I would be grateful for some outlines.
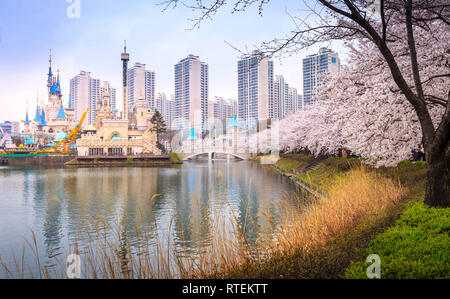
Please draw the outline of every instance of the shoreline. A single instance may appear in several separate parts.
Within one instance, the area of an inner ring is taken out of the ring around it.
[[[42,154],[40,155],[10,155],[0,156],[0,165],[5,166],[17,166],[64,167],[69,166],[73,167],[80,166],[152,166],[179,165],[183,162],[179,161],[171,156],[125,156],[109,157],[105,156],[93,157],[88,157],[73,155],[56,155]]]
[[[277,166],[275,162],[274,164],[269,164],[270,167],[278,173],[292,181],[292,182],[298,186],[303,190],[305,190],[310,194],[319,199],[323,197],[325,193],[321,190],[309,184],[303,180],[299,178],[293,173],[289,172],[282,168],[278,166]],[[256,157],[257,158],[250,159],[250,161],[257,162],[259,163],[260,158]]]

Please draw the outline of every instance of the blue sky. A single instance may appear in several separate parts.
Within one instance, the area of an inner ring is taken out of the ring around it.
[[[136,62],[145,63],[148,69],[156,71],[156,92],[164,92],[169,95],[174,93],[174,64],[189,54],[199,55],[201,60],[209,63],[210,73],[210,100],[217,96],[228,98],[237,98],[237,61],[240,54],[226,43],[227,42],[239,48],[252,48],[275,37],[282,37],[294,27],[287,11],[298,16],[301,0],[274,0],[266,6],[263,17],[259,17],[257,7],[251,7],[244,13],[231,14],[231,7],[225,7],[211,20],[205,21],[199,29],[189,30],[193,24],[189,19],[194,18],[197,13],[183,7],[162,12],[161,0],[79,0],[81,4],[81,18],[77,19],[68,18],[66,11],[71,4],[64,0],[0,0],[0,121],[24,119],[27,100],[31,115],[35,110],[37,91],[40,98],[47,95],[45,89],[49,50],[51,47],[53,54],[53,70],[60,69],[64,99],[68,100],[69,80],[81,70],[90,71],[93,77],[109,82],[118,89],[118,97],[121,97],[121,67],[120,56],[123,46],[123,40],[127,39],[128,51],[131,55],[130,65]],[[275,59],[275,74],[284,75],[287,82],[301,91],[301,59],[317,50],[318,46],[281,60]],[[331,44],[336,49],[342,52],[342,46]]]

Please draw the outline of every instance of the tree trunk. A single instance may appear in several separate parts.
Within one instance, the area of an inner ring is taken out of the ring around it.
[[[443,153],[441,154],[429,159],[428,157],[433,155],[427,155],[427,179],[426,192],[425,203],[430,206],[437,207],[450,207],[450,160],[448,156]]]

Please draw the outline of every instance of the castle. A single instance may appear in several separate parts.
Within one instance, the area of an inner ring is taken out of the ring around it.
[[[141,95],[133,109],[128,110],[126,80],[127,71],[124,71],[124,112],[119,116],[117,110],[112,109],[111,96],[108,89],[102,89],[103,98],[97,99],[96,108],[96,117],[94,125],[85,126],[81,131],[81,138],[77,139],[76,146],[79,156],[125,156],[146,154],[161,155],[161,150],[156,146],[157,142],[156,133],[152,131],[153,125],[151,121],[154,112],[149,109],[149,103]],[[37,104],[35,118],[30,121],[27,110],[23,133],[35,136],[46,135],[56,139],[60,136],[66,135],[78,125],[75,119],[75,112],[69,95],[68,107],[64,107],[60,84],[60,75],[54,76],[52,70],[52,59],[50,54],[47,85],[48,91],[48,102],[40,108]],[[126,70],[129,58],[125,45],[125,53],[121,53],[124,64],[124,70]]]
[[[83,128],[81,138],[76,141],[79,156],[128,156],[146,154],[161,155],[161,150],[156,147],[156,133],[152,131],[153,125],[150,121],[154,113],[149,110],[147,101],[141,96],[128,119],[119,116],[111,109],[110,96],[105,89],[103,99],[98,99],[96,108],[97,117],[94,125],[89,125]]]
[[[50,53],[48,80],[47,78],[48,99],[46,104],[42,104],[42,107],[39,107],[39,103],[37,103],[35,115],[34,119],[30,119],[27,111],[24,122],[24,129],[22,133],[32,135],[46,134],[55,137],[62,132],[69,132],[76,126],[75,117],[75,112],[72,105],[70,96],[69,99],[68,107],[63,107],[63,97],[61,91],[59,69],[57,72],[57,76],[54,76],[52,70],[52,57]]]
[[[123,99],[124,111],[121,115],[117,115],[117,111],[111,109],[111,99],[110,95],[106,89],[103,90],[103,99],[98,99],[96,105],[96,111],[97,115],[94,125],[89,125],[83,128],[81,138],[77,139],[76,143],[79,156],[127,156],[147,154],[156,155],[161,155],[161,150],[156,146],[157,142],[156,132],[152,131],[153,125],[151,121],[153,115],[153,111],[149,109],[149,105],[142,95],[142,92],[134,108],[130,111],[127,104],[126,71],[123,72],[124,97]],[[129,57],[125,46],[125,50],[122,54],[122,59],[124,63],[124,70],[126,70]]]

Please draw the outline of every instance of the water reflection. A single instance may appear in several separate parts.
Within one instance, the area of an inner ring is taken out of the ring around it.
[[[211,212],[218,208],[227,209],[234,211],[240,226],[244,230],[248,240],[254,242],[259,232],[272,226],[274,219],[268,219],[262,215],[262,211],[273,210],[282,197],[282,190],[291,194],[299,192],[296,186],[272,170],[250,162],[197,162],[171,167],[153,167],[69,168],[60,169],[50,168],[34,168],[0,167],[0,253],[4,256],[9,256],[11,252],[21,253],[25,238],[32,240],[32,229],[36,235],[39,252],[48,262],[51,257],[65,254],[77,238],[81,244],[88,241],[81,232],[90,229],[89,224],[92,219],[104,219],[110,223],[117,223],[121,234],[132,244],[120,244],[125,255],[129,245],[133,248],[141,246],[144,238],[154,242],[157,236],[166,238],[170,233],[178,246],[195,249],[202,242],[209,239],[214,232],[210,230],[215,219]],[[109,233],[114,233],[106,226],[102,226]],[[32,260],[32,254],[25,256]],[[223,201],[230,203],[224,207]],[[172,232],[168,229],[172,223]],[[136,231],[140,232],[139,238]]]

